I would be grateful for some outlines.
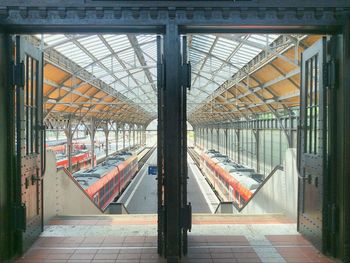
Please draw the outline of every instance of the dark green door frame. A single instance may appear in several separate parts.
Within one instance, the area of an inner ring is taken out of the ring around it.
[[[139,1],[93,1],[79,2],[78,7],[75,1],[50,1],[51,8],[45,8],[46,1],[40,1],[41,8],[36,8],[34,1],[29,1],[26,7],[20,8],[12,1],[6,1],[1,5],[0,23],[6,25],[7,33],[67,32],[114,33],[134,32],[165,33],[164,28],[174,26],[171,32],[176,32],[176,39],[180,34],[193,33],[226,33],[241,32],[263,33],[267,32],[282,33],[298,32],[319,33],[343,33],[343,61],[340,80],[342,81],[334,95],[337,102],[336,112],[337,118],[334,126],[337,136],[332,137],[334,141],[334,157],[331,164],[336,184],[337,194],[334,198],[338,210],[336,234],[333,236],[337,245],[332,253],[345,261],[349,261],[350,234],[350,192],[347,188],[350,184],[350,138],[348,134],[350,130],[350,70],[350,20],[344,21],[344,17],[350,17],[349,5],[347,1],[318,1],[315,5],[302,9],[303,4],[297,1],[274,1],[268,9],[264,8],[264,1],[241,1],[233,3],[229,1],[219,1],[220,3],[209,1],[203,2],[203,6],[198,7],[194,1],[174,1],[174,7],[163,6],[161,9],[155,6],[155,2]],[[11,105],[0,103],[0,120],[4,117],[6,125],[3,130],[13,135],[13,116],[4,114],[2,110],[11,109]],[[9,145],[6,151],[0,150],[0,162],[6,159],[10,165],[13,160],[13,146]],[[4,168],[7,175],[7,189],[12,189],[12,182],[11,177],[14,172],[11,165]],[[179,163],[180,151],[175,152],[164,148],[165,153],[167,161],[174,157]],[[163,147],[168,147],[173,144],[169,142],[170,137],[174,136],[174,132],[168,130],[163,136],[171,136],[166,139],[169,144],[165,143]],[[0,78],[7,78],[9,70],[4,71],[5,67],[1,67]],[[170,170],[171,177],[179,183],[179,175]],[[11,222],[12,210],[8,209],[7,222]],[[168,120],[165,130],[175,124]],[[10,103],[12,100],[5,100],[1,95],[0,102]],[[12,200],[7,198],[6,204],[9,209]],[[170,220],[178,225],[179,217]],[[172,59],[165,57],[166,63],[172,63]],[[180,143],[176,138],[176,146],[178,150]],[[11,53],[2,49],[1,54]],[[180,54],[173,54],[177,61]],[[171,80],[175,76],[167,76],[167,80]],[[282,7],[290,13],[285,15]],[[5,143],[13,141],[13,137],[9,139]],[[4,174],[0,175],[0,180],[4,179]],[[11,92],[2,90],[1,94]],[[166,169],[170,169],[172,165],[168,164]],[[0,201],[2,210],[3,199]],[[175,35],[169,35],[173,40]],[[65,2],[68,7],[64,9]],[[17,228],[13,226],[11,231]],[[341,8],[342,2],[345,7]],[[259,24],[259,28],[254,27]]]
[[[19,252],[18,240],[16,239],[18,231],[15,219],[15,209],[13,206],[15,197],[14,190],[15,165],[14,132],[14,91],[11,87],[11,75],[10,73],[12,68],[11,64],[12,46],[11,39],[9,35],[0,32],[0,115],[0,196],[0,262],[14,258]]]

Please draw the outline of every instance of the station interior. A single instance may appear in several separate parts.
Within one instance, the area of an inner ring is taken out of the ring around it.
[[[298,27],[277,27],[265,16],[260,26],[248,19],[241,28],[215,17],[215,7],[185,18],[179,12],[179,24],[173,25],[170,7],[165,30],[147,26],[158,20],[151,15],[135,31],[134,20],[144,18],[142,11],[137,17],[135,6],[143,3],[120,3],[126,11],[118,29],[103,29],[110,20],[108,11],[113,1],[84,1],[81,8],[64,1],[66,16],[57,21],[48,15],[39,15],[43,7],[48,14],[55,8],[45,9],[46,0],[36,9],[33,3],[22,9],[5,1],[0,7],[0,239],[0,262],[37,263],[48,262],[128,262],[132,263],[183,262],[213,263],[226,262],[350,262],[350,194],[346,187],[349,183],[349,110],[350,5],[342,1],[322,5],[321,12],[326,12],[328,5],[343,14],[329,21],[326,15],[319,18],[303,16]],[[202,15],[209,24],[196,27],[186,21],[190,19],[201,21]],[[75,19],[67,10],[78,10]],[[89,15],[97,5],[96,18]],[[99,18],[99,5],[106,6]],[[296,6],[277,11],[287,13]],[[251,3],[236,2],[243,7]],[[37,20],[48,23],[37,26]],[[214,16],[206,16],[210,9]]]

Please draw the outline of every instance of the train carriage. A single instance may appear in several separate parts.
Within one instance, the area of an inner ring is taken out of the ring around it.
[[[202,153],[200,157],[200,166],[213,188],[216,190],[223,201],[232,201],[239,207],[244,206],[252,196],[254,192],[259,186],[260,182],[254,179],[257,175],[255,170],[233,162],[229,160],[227,156],[223,155],[218,152],[213,150],[211,150]]]
[[[91,199],[100,209],[105,210],[110,203],[118,196],[119,196],[128,185],[138,170],[138,160],[137,155],[130,155],[128,152],[123,154],[117,155],[107,158],[104,162],[90,170],[76,173],[73,176],[83,188]]]

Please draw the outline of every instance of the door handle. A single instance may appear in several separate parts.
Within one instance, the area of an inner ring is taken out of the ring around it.
[[[41,181],[41,178],[38,176],[32,175],[31,178],[32,184],[33,186],[35,182],[40,181]]]

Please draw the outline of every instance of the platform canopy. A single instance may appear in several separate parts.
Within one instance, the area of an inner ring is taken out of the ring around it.
[[[44,50],[45,58],[44,92],[45,104],[45,119],[72,116],[78,119],[94,117],[95,118],[142,124],[146,124],[157,117],[157,56],[156,35],[125,34],[113,35],[84,35],[55,34],[51,35],[34,35],[34,42]],[[199,124],[251,118],[262,112],[270,112],[274,114],[291,114],[293,107],[299,106],[299,65],[301,52],[319,38],[315,36],[299,35],[253,34],[194,34],[187,36],[188,58],[192,66],[192,86],[188,93],[188,119],[193,124]]]

